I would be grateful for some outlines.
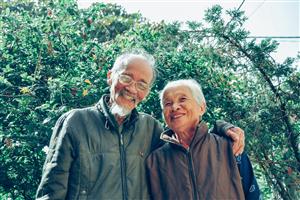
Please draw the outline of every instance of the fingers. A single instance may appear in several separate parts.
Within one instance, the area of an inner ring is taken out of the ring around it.
[[[244,150],[244,145],[240,145],[238,149],[237,149],[235,154],[233,155],[237,156],[242,154]]]
[[[233,145],[232,147],[233,151],[233,152],[236,156],[236,154],[238,150],[238,148],[239,144],[238,146],[239,137],[238,139],[239,135],[233,131],[233,128],[229,128],[231,129],[227,130],[226,134],[233,140]]]
[[[227,130],[226,134],[234,141],[238,141],[239,139],[239,134],[235,131],[233,130],[236,128],[231,128]]]
[[[245,138],[244,131],[238,127],[234,127],[227,130],[226,134],[233,140],[233,152],[235,156],[239,155],[244,151],[245,143]]]

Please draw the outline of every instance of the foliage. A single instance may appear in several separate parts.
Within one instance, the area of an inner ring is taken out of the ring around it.
[[[277,41],[267,40],[257,41],[247,39],[249,33],[242,27],[246,19],[242,11],[234,10],[225,12],[232,19],[226,23],[222,17],[223,11],[221,7],[215,6],[207,11],[205,19],[207,26],[197,22],[187,22],[189,30],[182,30],[182,23],[150,23],[139,14],[129,14],[117,5],[97,3],[86,9],[78,9],[76,1],[62,1],[52,0],[35,3],[28,1],[1,2],[0,11],[0,26],[3,31],[0,34],[0,104],[0,137],[1,141],[0,148],[0,198],[25,199],[32,199],[40,179],[42,167],[52,128],[58,117],[64,112],[73,108],[89,106],[97,102],[102,94],[108,92],[106,81],[106,73],[119,53],[129,48],[142,48],[155,56],[159,75],[147,100],[139,106],[139,110],[151,114],[161,120],[161,113],[157,99],[158,93],[168,80],[183,78],[195,78],[201,83],[206,97],[208,108],[205,120],[211,123],[217,119],[224,118],[243,128],[247,135],[247,150],[255,167],[255,171],[265,198],[298,199],[300,177],[299,142],[300,123],[298,114],[300,106],[299,92],[300,74],[295,67],[293,58],[287,58],[284,63],[276,63],[270,55],[278,46]]]
[[[68,1],[64,3],[60,1],[50,1],[48,2],[40,2],[36,5],[32,3],[8,3],[1,8],[1,22],[3,29],[1,37],[1,76],[0,80],[1,102],[0,120],[1,154],[0,162],[1,180],[0,192],[9,193],[13,199],[19,196],[28,199],[33,197],[41,175],[41,170],[45,154],[42,150],[48,144],[51,133],[51,128],[60,114],[74,107],[83,107],[95,103],[106,88],[105,71],[110,67],[117,52],[109,48],[104,49],[105,43],[126,30],[134,23],[142,20],[137,14],[131,15],[127,14],[119,6],[98,4],[87,10],[79,10],[75,2]],[[103,32],[104,28],[110,31]]]

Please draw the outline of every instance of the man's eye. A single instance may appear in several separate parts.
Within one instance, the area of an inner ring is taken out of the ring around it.
[[[137,87],[141,90],[147,90],[148,88],[148,84],[147,84],[143,82],[137,82]]]
[[[123,80],[127,82],[131,82],[132,79],[129,77],[125,76],[124,78],[123,76]]]
[[[124,83],[131,83],[132,79],[130,76],[126,75],[120,75],[119,78],[120,81]]]

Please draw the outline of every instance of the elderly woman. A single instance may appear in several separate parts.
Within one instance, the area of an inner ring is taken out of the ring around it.
[[[245,154],[235,157],[232,151],[231,141],[213,134],[208,133],[208,128],[202,117],[206,110],[206,103],[200,85],[194,80],[178,80],[167,84],[160,94],[161,104],[165,121],[170,129],[162,133],[161,138],[167,143],[152,153],[147,159],[146,164],[147,168],[147,172],[152,199],[158,200],[177,199],[183,200],[194,199],[259,199],[259,189],[249,159]]]

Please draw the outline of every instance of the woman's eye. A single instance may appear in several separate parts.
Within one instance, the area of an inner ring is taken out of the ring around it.
[[[164,104],[165,107],[168,106],[172,105],[170,104],[172,103],[168,102]]]
[[[181,97],[180,100],[180,102],[183,102],[187,100],[187,98],[185,97]]]

